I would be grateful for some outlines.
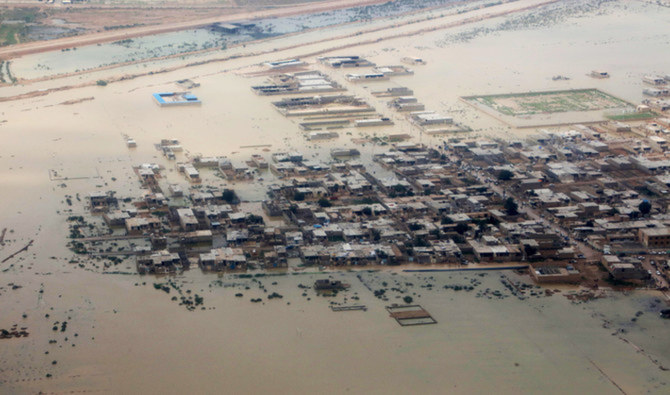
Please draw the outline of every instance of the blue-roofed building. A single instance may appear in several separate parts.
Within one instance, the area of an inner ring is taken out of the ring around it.
[[[166,92],[162,93],[155,93],[152,95],[156,101],[160,106],[171,106],[188,105],[192,105],[201,104],[201,101],[194,95],[188,92],[184,93],[176,92]]]

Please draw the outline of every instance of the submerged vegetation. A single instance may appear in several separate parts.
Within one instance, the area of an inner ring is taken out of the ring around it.
[[[16,44],[24,41],[26,35],[28,30],[26,24],[33,23],[43,15],[38,8],[8,8],[0,10],[0,46],[4,46]]]

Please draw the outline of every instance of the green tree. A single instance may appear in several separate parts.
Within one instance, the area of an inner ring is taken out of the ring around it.
[[[514,176],[514,175],[511,171],[507,170],[502,170],[498,173],[497,178],[500,180],[504,181],[511,180]]]
[[[453,222],[454,221],[450,218],[446,216],[441,218],[441,224],[444,225],[452,224]]]
[[[454,243],[461,244],[465,243],[466,241],[464,237],[460,235],[455,235],[451,236],[451,238],[452,241],[453,239]]]
[[[466,232],[469,228],[469,226],[465,223],[460,223],[456,225],[455,230],[458,234],[462,234]]]
[[[527,257],[530,257],[534,255],[538,252],[536,247],[535,247],[531,245],[525,245],[524,249]]]
[[[647,200],[644,200],[639,204],[638,209],[642,215],[646,215],[650,213],[652,207],[651,203]]]
[[[261,216],[251,214],[249,215],[248,215],[246,219],[248,223],[255,224],[263,224],[264,222],[263,217]]]
[[[228,203],[232,203],[236,201],[237,197],[234,191],[234,190],[229,189],[225,189],[222,193],[222,199]]]
[[[416,237],[413,242],[414,246],[419,247],[429,247],[430,245],[431,244],[422,237]]]
[[[416,231],[422,229],[423,227],[421,224],[417,223],[410,223],[408,226],[409,230],[412,231]]]
[[[332,205],[332,204],[329,200],[325,198],[322,198],[318,200],[318,202],[319,206],[324,207],[331,207]]]
[[[518,206],[517,204],[512,197],[510,197],[505,200],[504,204],[504,208],[506,211],[508,215],[517,215],[518,213]]]

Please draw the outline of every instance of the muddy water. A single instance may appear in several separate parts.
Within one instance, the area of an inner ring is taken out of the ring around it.
[[[2,103],[0,110],[2,145],[0,152],[0,228],[8,228],[0,259],[36,240],[28,252],[0,265],[0,328],[27,327],[30,337],[0,341],[0,393],[51,391],[164,392],[168,393],[229,391],[244,392],[452,392],[618,392],[617,385],[628,393],[666,393],[668,376],[651,359],[669,366],[668,322],[657,319],[657,294],[618,295],[585,304],[573,304],[560,295],[519,301],[503,288],[496,272],[482,278],[471,274],[420,274],[362,273],[363,280],[373,289],[403,287],[438,320],[438,325],[403,328],[389,318],[383,307],[405,294],[389,291],[389,301],[378,300],[352,272],[332,275],[353,285],[350,291],[332,300],[368,305],[368,312],[332,313],[328,307],[330,300],[297,287],[323,277],[310,274],[259,278],[267,292],[249,279],[222,278],[226,288],[212,282],[219,278],[193,270],[176,278],[178,285],[204,297],[206,310],[188,311],[164,293],[151,284],[167,280],[131,275],[101,274],[103,262],[69,262],[72,256],[64,246],[68,231],[65,217],[85,213],[84,202],[76,199],[92,191],[114,189],[121,198],[141,193],[131,166],[148,161],[165,165],[165,182],[188,184],[152,145],[162,138],[178,138],[186,150],[177,160],[193,154],[226,155],[239,163],[257,152],[269,158],[270,152],[241,146],[269,144],[272,152],[297,148],[311,158],[327,161],[330,147],[358,147],[365,162],[385,147],[355,145],[350,138],[387,133],[408,133],[433,145],[444,138],[422,136],[400,117],[393,128],[340,131],[340,137],[334,141],[307,142],[297,124],[272,109],[271,98],[255,96],[249,88],[263,78],[247,78],[222,70],[260,62],[259,58],[237,59],[225,65],[212,64],[115,84],[73,90],[27,100]],[[667,72],[668,8],[614,1],[600,12],[538,27],[488,33],[466,43],[450,41],[449,37],[471,28],[433,32],[355,49],[380,65],[396,63],[403,56],[422,56],[429,64],[415,67],[415,76],[394,78],[392,83],[410,87],[427,108],[443,112],[477,130],[471,135],[522,136],[535,131],[514,131],[460,103],[458,95],[571,87],[597,87],[633,102],[640,100],[641,77],[648,72]],[[204,101],[201,107],[160,108],[150,99],[153,92],[177,89],[172,81],[193,77],[203,85],[192,91]],[[396,117],[369,93],[376,87],[345,83],[344,72],[318,67],[373,104],[383,114]],[[245,200],[262,200],[262,189],[249,182],[233,184]],[[472,292],[445,290],[445,284],[466,284],[475,278],[483,283]],[[596,67],[609,70],[611,80],[592,80],[584,75]],[[232,184],[202,171],[208,183],[228,188]],[[476,297],[484,289],[500,290],[507,298]],[[133,272],[133,263],[128,259],[109,271]],[[122,135],[134,137],[139,147],[128,151]],[[90,97],[95,99],[70,106],[58,103]],[[566,82],[550,81],[556,73],[573,78]],[[68,179],[50,182],[49,169]],[[284,295],[282,299],[266,300],[271,291]],[[485,22],[491,29],[505,21],[501,19]],[[297,49],[277,54],[288,57],[301,52]],[[263,175],[265,185],[277,181],[270,175]],[[29,89],[53,86],[54,82],[44,82]],[[645,350],[650,358],[622,338]],[[68,322],[65,332],[59,331],[64,320]],[[264,303],[249,302],[260,296]],[[100,227],[100,218],[89,221]],[[420,287],[431,282],[433,290]]]
[[[327,393],[356,392],[414,392],[418,390],[463,393],[498,391],[509,394],[523,391],[561,393],[578,388],[582,391],[616,392],[611,380],[628,392],[664,392],[667,376],[634,348],[610,333],[624,327],[633,337],[641,334],[653,348],[644,347],[648,352],[668,350],[667,325],[648,309],[635,325],[622,322],[634,316],[637,306],[621,308],[618,297],[575,306],[560,295],[519,301],[500,285],[497,271],[484,276],[437,273],[431,276],[364,272],[360,277],[373,289],[398,286],[406,291],[438,320],[437,326],[400,327],[383,308],[401,294],[389,292],[389,302],[377,300],[354,274],[333,274],[353,287],[334,301],[365,304],[369,311],[336,313],[327,309],[331,299],[318,296],[308,289],[306,298],[297,286],[324,277],[310,274],[259,278],[268,293],[264,293],[251,280],[223,278],[223,284],[241,284],[230,289],[211,284],[216,277],[190,272],[175,281],[203,296],[208,310],[189,312],[169,300],[170,296],[153,288],[151,279],[109,276],[78,273],[55,277],[45,288],[43,301],[27,309],[32,338],[3,344],[3,373],[9,380],[3,384],[9,391],[64,390],[103,390],[115,392],[212,392],[223,386],[246,392],[312,392],[328,386]],[[446,284],[469,285],[473,278],[482,282],[471,292],[440,289]],[[69,321],[67,332],[51,332],[51,323],[61,318]],[[647,305],[651,299],[647,296],[627,296],[626,304]],[[503,299],[476,296],[486,289],[502,291]],[[604,328],[604,317],[623,317],[611,327]],[[283,299],[266,300],[270,292],[282,293]],[[55,345],[36,340],[42,337],[57,340]],[[667,354],[652,354],[667,365]],[[48,371],[55,376],[46,382],[41,378]],[[265,301],[256,305],[248,300],[259,297]],[[148,280],[148,285],[134,286],[134,282]],[[432,283],[435,291],[421,287]],[[12,307],[8,313],[20,313]]]

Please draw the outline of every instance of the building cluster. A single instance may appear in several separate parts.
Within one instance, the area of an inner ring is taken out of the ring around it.
[[[670,84],[670,75],[663,76],[649,75],[643,77],[643,82],[648,86],[643,89],[643,94],[650,97],[650,98],[643,100],[642,104],[638,107],[638,111],[645,111],[652,112],[650,111],[665,113],[670,112],[670,89],[667,84]]]
[[[395,124],[389,117],[377,112],[375,108],[358,96],[345,94],[346,90],[326,74],[316,70],[304,70],[291,73],[279,73],[269,76],[265,84],[251,87],[255,93],[261,95],[284,95],[283,99],[272,102],[273,106],[283,115],[296,121],[300,128],[307,132],[304,136],[309,140],[321,140],[339,138],[339,133],[333,130],[348,127],[370,127],[389,126]],[[372,63],[358,56],[319,57],[318,62],[330,68],[371,68],[370,72],[345,74],[344,78],[350,82],[384,81],[400,76],[413,75],[412,70],[403,65],[389,65],[377,67]],[[406,88],[389,88],[386,93],[393,96],[404,95],[411,95],[411,91]],[[285,61],[292,65],[297,59]],[[274,62],[281,66],[285,62]]]
[[[305,160],[300,152],[275,152],[267,160],[258,154],[251,160],[275,173],[279,183],[269,187],[261,212],[249,213],[241,207],[235,192],[198,185],[186,192],[170,184],[165,195],[159,184],[163,168],[149,163],[134,169],[146,192],[128,208],[121,210],[113,194],[96,192],[90,195],[90,210],[101,213],[109,228],[124,229],[127,235],[151,240],[151,251],[143,251],[136,260],[141,273],[166,273],[197,265],[206,271],[243,270],[250,268],[286,268],[292,260],[298,265],[341,266],[421,264],[529,263],[533,277],[540,282],[581,282],[585,265],[599,265],[617,280],[652,281],[649,275],[663,277],[667,265],[660,255],[670,251],[670,216],[667,212],[670,195],[670,157],[665,138],[669,126],[663,118],[632,127],[612,122],[589,126],[575,125],[570,131],[544,131],[524,142],[451,139],[434,148],[411,142],[398,142],[370,158],[378,170],[372,173],[360,160]],[[226,167],[226,158],[194,158],[187,165],[195,169],[211,162],[213,167]],[[660,254],[655,260],[643,259],[650,254]]]
[[[256,94],[264,96],[292,94],[311,94],[344,91],[345,89],[335,82],[331,80],[328,76],[318,71],[304,71],[290,74],[285,73],[270,77],[268,82],[263,85],[253,86],[252,89]],[[272,67],[277,69],[277,66]]]
[[[598,266],[615,281],[640,281],[666,287],[667,259],[662,258],[670,251],[670,152],[666,137],[670,132],[670,119],[662,116],[630,125],[616,121],[541,132],[523,141],[467,140],[455,137],[430,147],[416,142],[397,142],[361,162],[358,149],[331,149],[331,158],[308,159],[300,152],[274,152],[266,158],[258,153],[244,164],[233,164],[227,157],[196,157],[175,165],[194,185],[187,191],[170,184],[165,195],[160,180],[163,168],[149,163],[134,169],[146,192],[123,211],[112,193],[95,193],[90,196],[91,211],[101,212],[108,227],[123,229],[129,237],[142,237],[151,242],[151,249],[138,254],[137,267],[141,273],[168,273],[198,265],[203,271],[242,270],[249,268],[285,268],[290,265],[345,266],[424,264],[528,264],[533,278],[539,282],[582,282]],[[283,98],[272,104],[287,117],[303,117],[302,129],[326,131],[310,133],[315,140],[338,122],[349,123],[351,114],[366,114],[355,121],[388,122],[387,118],[365,118],[376,110],[354,95],[334,94]],[[214,168],[229,180],[253,179],[254,169],[269,169],[278,183],[269,186],[261,211],[247,212],[233,190],[221,190],[200,184],[199,168]],[[400,87],[374,92],[375,96],[392,98],[391,107],[404,112],[424,133],[454,125],[453,119],[430,111],[416,111],[419,104],[409,89]],[[342,89],[319,72],[281,74],[284,84],[253,88],[261,94],[281,94],[291,90],[337,90]],[[320,58],[329,67],[373,67],[359,57]],[[156,145],[170,159],[181,149],[178,141],[167,139]],[[644,78],[649,85],[663,86],[663,78]],[[397,66],[378,69],[382,72],[402,72],[404,68]],[[328,113],[327,121],[314,120],[313,116]]]
[[[647,96],[659,98],[668,97],[670,96],[670,90],[667,85],[670,84],[670,75],[663,76],[655,75],[647,75],[643,77],[643,81],[648,87],[643,88],[643,94]]]

